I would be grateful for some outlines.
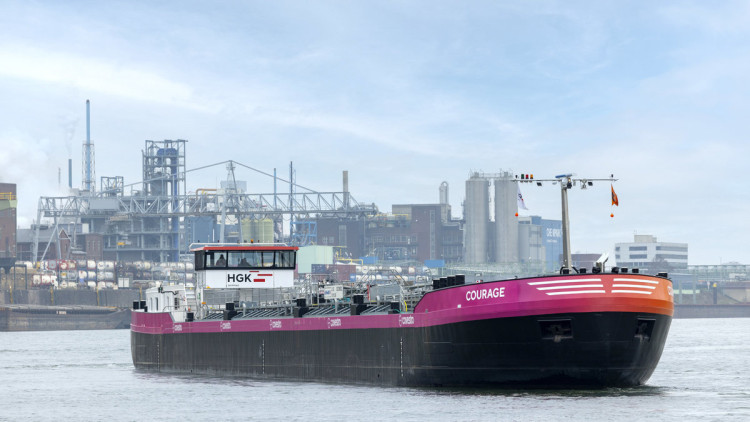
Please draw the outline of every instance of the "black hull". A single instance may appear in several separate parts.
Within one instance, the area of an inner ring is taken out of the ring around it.
[[[497,387],[521,385],[528,386],[579,386],[596,387],[641,385],[651,376],[660,358],[672,318],[659,314],[641,314],[625,312],[563,314],[491,319],[420,328],[401,328],[301,331],[165,334],[147,334],[131,331],[131,348],[136,368],[155,371],[220,375],[237,375],[262,378],[408,386]]]
[[[131,315],[130,309],[81,306],[46,306],[24,305],[7,305],[0,307],[0,331],[42,331],[77,330],[126,329],[130,327]]]

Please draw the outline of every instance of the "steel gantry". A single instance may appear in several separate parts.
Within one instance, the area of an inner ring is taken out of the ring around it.
[[[310,192],[239,193],[236,189],[226,189],[222,194],[213,189],[202,189],[192,193],[176,195],[164,194],[157,195],[140,192],[125,196],[120,189],[115,195],[108,191],[63,197],[39,197],[36,222],[41,222],[43,218],[52,219],[55,229],[50,239],[40,239],[41,223],[35,226],[33,253],[37,261],[45,259],[51,244],[59,234],[61,228],[88,224],[90,233],[100,233],[105,237],[103,247],[104,251],[143,251],[140,259],[168,260],[185,251],[174,241],[175,235],[184,236],[185,228],[184,219],[190,216],[208,216],[220,220],[223,215],[236,215],[238,223],[243,217],[280,219],[287,217],[291,220],[319,217],[360,218],[378,213],[376,205],[359,203],[349,192],[316,192],[303,187]],[[216,164],[239,165],[249,167],[230,161]],[[143,236],[141,241],[134,241],[132,237]],[[39,247],[46,241],[44,248]]]

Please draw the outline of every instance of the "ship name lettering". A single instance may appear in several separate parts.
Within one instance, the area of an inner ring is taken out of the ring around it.
[[[270,328],[273,329],[278,329],[282,328],[282,322],[279,320],[271,320],[270,323]]]
[[[181,332],[182,330],[182,325],[180,324],[175,324],[173,330],[176,332]]]
[[[490,289],[473,290],[466,292],[466,301],[482,300],[484,299],[505,297],[505,287],[498,287]]]
[[[337,318],[333,319],[329,319],[328,322],[328,326],[329,328],[336,327],[341,327],[342,323],[341,319],[340,318]]]

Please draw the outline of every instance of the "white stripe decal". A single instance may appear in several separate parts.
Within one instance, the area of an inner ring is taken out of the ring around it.
[[[653,293],[650,291],[645,291],[627,290],[612,290],[612,293],[630,293],[643,294],[650,295]]]
[[[637,279],[627,278],[614,278],[614,281],[636,282],[642,283],[655,284],[659,284],[659,282],[658,281],[650,280]]]
[[[613,287],[628,287],[633,288],[648,289],[652,289],[652,290],[656,288],[656,286],[645,286],[641,285],[623,284],[613,284]]]
[[[548,292],[545,294],[550,295],[557,295],[578,294],[582,294],[603,293],[607,293],[603,290],[584,290],[580,291],[574,291],[552,292]]]
[[[583,288],[589,288],[596,287],[601,288],[605,287],[601,284],[588,284],[584,285],[576,285],[562,286],[540,287],[536,288],[541,291],[548,290],[566,289]]]
[[[582,279],[571,279],[555,281],[532,282],[528,283],[528,285],[533,285],[556,284],[568,283],[587,282],[601,282],[601,278],[586,278]]]

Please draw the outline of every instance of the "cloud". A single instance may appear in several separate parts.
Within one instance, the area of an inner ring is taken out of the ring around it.
[[[69,86],[91,93],[96,92],[141,101],[204,111],[209,111],[201,102],[194,98],[193,91],[189,86],[169,79],[151,70],[131,65],[124,65],[45,49],[27,45],[5,45],[0,47],[0,77],[18,79],[50,85]]]

